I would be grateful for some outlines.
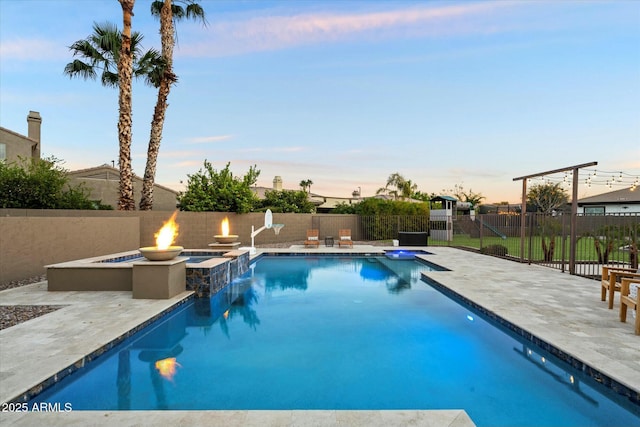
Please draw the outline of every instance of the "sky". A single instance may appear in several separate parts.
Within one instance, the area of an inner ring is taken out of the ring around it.
[[[190,174],[198,173],[207,159],[219,171],[229,163],[231,171],[241,178],[254,164],[260,172],[257,185],[271,187],[275,175],[282,176],[284,189],[299,189],[301,180],[312,180],[311,192],[327,196],[348,197],[358,188],[365,197],[374,195],[394,172],[415,183],[420,192],[441,194],[457,186],[485,197],[484,203],[520,202],[522,183],[514,178],[598,161],[598,165],[579,170],[579,198],[624,188],[640,177],[640,1],[386,1],[311,0],[201,1],[208,23],[179,21],[173,69],[180,79],[171,90],[155,182],[182,191]],[[63,168],[74,170],[118,162],[118,91],[91,80],[71,79],[63,74],[64,66],[73,60],[69,45],[90,35],[94,23],[112,22],[122,28],[122,10],[117,0],[0,0],[0,126],[26,135],[29,110],[42,114],[42,154],[63,160]],[[133,83],[133,173],[143,176],[156,91],[140,82]],[[159,22],[149,14],[150,0],[135,0],[133,30],[144,34],[143,47],[160,49]],[[564,174],[553,174],[547,179],[562,180]]]

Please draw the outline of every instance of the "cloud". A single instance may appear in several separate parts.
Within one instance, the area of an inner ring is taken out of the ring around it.
[[[280,152],[300,152],[305,150],[305,147],[298,146],[294,146],[292,147],[274,147],[269,149],[269,151]]]
[[[345,41],[364,35],[380,38],[448,35],[478,33],[492,33],[500,30],[499,19],[493,14],[497,10],[515,6],[518,2],[504,1],[494,2],[471,2],[439,7],[427,7],[423,6],[367,13],[311,13],[286,16],[254,17],[242,20],[221,23],[210,26],[206,31],[199,35],[200,41],[181,48],[179,54],[189,56],[208,56],[215,57],[261,51],[270,51],[317,43]]]
[[[190,144],[203,144],[207,143],[218,142],[228,140],[233,138],[233,135],[219,135],[217,136],[196,137],[187,139],[186,142]]]
[[[243,152],[300,152],[306,150],[306,148],[301,146],[294,146],[292,147],[255,147],[238,150],[238,151]]]
[[[35,60],[40,61],[70,57],[66,47],[48,39],[35,38],[31,39],[21,39],[2,40],[0,43],[0,57],[5,61],[16,61]]]
[[[202,166],[203,162],[200,160],[187,160],[168,165],[171,167],[179,168],[183,167],[187,167],[198,166],[198,167]]]
[[[450,168],[447,170],[449,177],[479,178],[504,178],[506,174],[505,171],[498,171],[491,169],[484,169],[462,168]]]

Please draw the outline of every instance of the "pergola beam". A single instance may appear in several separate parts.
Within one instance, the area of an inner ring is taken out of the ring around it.
[[[569,271],[571,275],[575,274],[575,262],[577,235],[577,208],[578,186],[578,177],[579,169],[582,168],[597,165],[596,161],[548,171],[514,178],[513,181],[523,180],[522,190],[521,213],[521,231],[520,254],[521,262],[524,262],[524,245],[526,234],[525,220],[526,218],[526,209],[527,179],[538,177],[571,170],[573,171],[572,205],[571,214],[570,247]]]
[[[538,177],[566,171],[578,169],[586,167],[593,166],[599,164],[596,162],[587,163],[568,167],[553,170],[534,174],[515,178],[513,178],[513,181]]]

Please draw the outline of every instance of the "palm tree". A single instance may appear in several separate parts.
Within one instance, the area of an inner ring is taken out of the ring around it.
[[[99,72],[102,85],[108,87],[118,87],[118,80],[117,65],[119,58],[122,40],[122,34],[113,23],[106,22],[99,24],[94,22],[93,33],[85,39],[74,42],[69,48],[73,53],[73,57],[78,57],[83,59],[75,59],[65,66],[63,73],[71,78],[75,77],[96,80]],[[131,39],[131,47],[134,63],[133,76],[137,78],[144,78],[147,84],[155,86],[154,77],[155,69],[162,66],[163,62],[159,52],[153,49],[142,53],[141,44],[143,37],[139,32],[133,32]]]
[[[135,210],[135,203],[133,189],[131,159],[132,121],[132,88],[133,56],[131,48],[132,30],[132,19],[135,0],[119,0],[123,14],[123,25],[121,49],[118,61],[119,105],[118,135],[119,143],[119,164],[120,172],[118,210]]]
[[[313,181],[308,179],[306,180],[302,180],[299,184],[303,191],[310,193],[310,189],[313,182]]]
[[[389,194],[393,196],[395,201],[399,197],[402,199],[411,198],[417,189],[417,184],[413,184],[411,180],[407,180],[400,174],[396,172],[390,175],[387,180],[385,187],[383,187],[377,190],[376,194]],[[395,187],[395,190],[391,190],[392,187]]]
[[[413,194],[417,191],[417,184],[414,183],[410,180],[406,180],[406,181],[399,183],[399,188],[402,200],[409,199],[413,198]]]
[[[85,79],[97,79],[99,73],[101,84],[108,87],[118,87],[119,83],[118,65],[122,48],[123,36],[114,24],[106,22],[101,24],[93,23],[93,33],[85,39],[77,41],[69,47],[76,59],[66,65],[64,69],[64,74],[70,77],[81,77]],[[130,51],[132,55],[132,77],[143,78],[148,85],[157,86],[156,74],[163,69],[164,64],[159,52],[153,49],[142,52],[141,44],[143,37],[139,32],[133,32],[130,39]],[[124,176],[122,163],[120,163],[121,177]],[[121,146],[121,159],[122,157],[122,143]],[[126,189],[130,186],[125,184]]]
[[[174,44],[175,46],[174,22],[184,18],[191,19],[200,19],[206,25],[203,8],[193,0],[183,0],[185,8],[169,0],[157,0],[152,2],[151,13],[160,19],[160,28],[162,51],[162,57],[164,61],[164,68],[158,75],[159,80],[157,100],[151,124],[149,143],[140,204],[140,210],[151,210],[153,205],[153,190],[157,165],[157,161],[161,140],[166,111],[168,107],[167,99],[170,92],[171,85],[177,82],[177,77],[172,70]]]

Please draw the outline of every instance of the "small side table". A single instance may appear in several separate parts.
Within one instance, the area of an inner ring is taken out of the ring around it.
[[[325,246],[328,247],[333,247],[334,245],[334,238],[331,236],[326,236],[325,239]]]

